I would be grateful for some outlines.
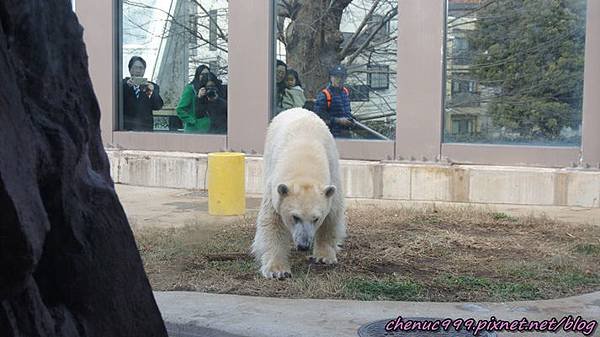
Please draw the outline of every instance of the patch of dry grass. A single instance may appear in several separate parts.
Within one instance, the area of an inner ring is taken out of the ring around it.
[[[370,206],[348,209],[348,237],[339,256],[340,264],[334,267],[317,267],[308,264],[304,253],[291,251],[292,279],[284,281],[265,280],[260,276],[249,252],[254,232],[254,218],[249,218],[224,228],[197,229],[193,225],[176,229],[145,229],[136,231],[136,237],[149,279],[155,290],[191,290],[207,292],[297,298],[338,298],[371,300],[492,301],[553,298],[600,290],[600,228],[596,226],[563,223],[542,217],[514,218],[502,213],[483,211],[472,207],[458,208],[378,208]]]

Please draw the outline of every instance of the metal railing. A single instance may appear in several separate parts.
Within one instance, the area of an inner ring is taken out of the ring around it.
[[[371,134],[377,138],[377,139],[386,140],[392,140],[386,136],[382,134],[363,124],[357,120],[355,119],[353,119],[353,126],[355,126]]]

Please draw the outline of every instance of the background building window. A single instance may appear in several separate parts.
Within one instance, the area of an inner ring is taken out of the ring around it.
[[[368,86],[373,90],[380,90],[389,88],[389,66],[385,65],[368,65],[367,69],[368,71]]]

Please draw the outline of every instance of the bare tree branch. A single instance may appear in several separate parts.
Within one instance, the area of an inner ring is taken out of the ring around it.
[[[286,17],[295,20],[296,17],[298,12],[302,6],[297,0],[281,0],[278,2],[277,15],[277,16]]]
[[[223,40],[227,42],[228,42],[228,36],[224,33],[219,24],[218,24],[216,19],[213,19],[209,12],[206,9],[200,2],[196,0],[192,0],[208,17],[211,22],[215,25],[218,31],[218,36]]]
[[[471,11],[469,11],[465,13],[462,15],[458,16],[451,20],[446,23],[449,25],[458,20],[465,17],[469,17],[478,12],[493,4],[498,2],[498,0],[491,0]]]
[[[344,59],[347,55],[349,51],[354,44],[358,37],[362,32],[363,29],[372,17],[374,12],[379,4],[381,0],[375,0],[369,11],[364,18],[356,30],[348,44],[344,47],[340,53],[339,59]]]
[[[397,14],[398,10],[397,6],[395,6],[384,16],[378,26],[372,31],[370,35],[356,51],[351,55],[346,63],[347,66],[351,65],[358,56],[363,50],[369,46],[370,42],[374,39],[376,35],[387,22],[388,22]]]
[[[277,29],[276,36],[277,40],[278,40],[284,44],[284,46],[287,46],[287,41],[285,37],[284,30],[284,26],[285,20],[287,17],[282,16],[278,16],[276,20],[276,25]]]
[[[388,44],[388,43],[397,39],[397,36],[393,35],[383,40],[373,43],[368,46],[367,50],[375,52],[375,48],[380,46]],[[392,48],[388,51],[391,51],[395,53],[397,51],[393,48]]]
[[[168,16],[168,18],[166,21],[176,25],[182,28],[193,36],[210,45],[212,45],[218,49],[226,53],[228,52],[228,50],[218,45],[212,44],[209,40],[204,37],[198,32],[192,29],[187,25],[182,23],[170,13],[160,8],[159,8],[141,3],[128,0],[125,0],[124,3],[133,7],[135,7],[160,11]]]
[[[345,9],[353,0],[337,0],[337,4],[341,9]],[[335,0],[332,0],[332,3],[336,2]]]

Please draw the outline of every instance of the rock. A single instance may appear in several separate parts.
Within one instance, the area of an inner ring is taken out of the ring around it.
[[[82,38],[82,29],[71,9],[70,1],[22,0],[5,0],[0,2],[0,298],[0,336],[112,336],[167,336],[166,331],[147,278],[130,228],[109,174],[109,164],[101,139],[99,126],[100,112],[88,73],[87,57]]]

